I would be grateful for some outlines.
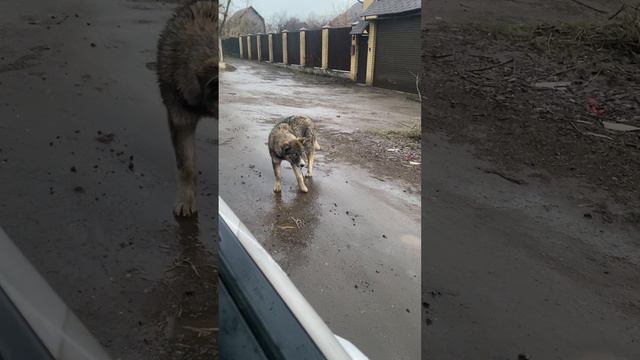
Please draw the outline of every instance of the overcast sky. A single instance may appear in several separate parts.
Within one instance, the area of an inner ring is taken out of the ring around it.
[[[319,15],[326,14],[333,14],[336,9],[345,9],[349,6],[355,4],[356,0],[268,0],[232,0],[231,10],[236,10],[246,7],[247,3],[255,8],[264,18],[265,22],[269,23],[274,13],[279,13],[283,10],[286,10],[287,15],[299,17],[303,21],[311,11]]]

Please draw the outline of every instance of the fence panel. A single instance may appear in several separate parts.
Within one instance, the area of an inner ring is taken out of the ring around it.
[[[310,67],[321,67],[322,57],[322,30],[307,30],[305,34],[305,66]]]
[[[237,37],[233,37],[235,38],[231,38],[223,39],[222,44],[224,56],[240,57],[239,41]]]
[[[350,36],[351,27],[346,27],[342,28],[335,28],[329,29],[329,68],[332,69],[348,71],[350,70],[350,61],[351,57],[350,53],[351,49],[351,34]]]
[[[300,31],[295,31],[293,32],[289,32],[287,36],[287,40],[288,62],[290,64],[295,64],[300,65]]]
[[[247,36],[242,36],[242,50],[243,58],[247,59],[248,57],[248,45]]]
[[[261,34],[260,36],[259,34],[261,45],[261,53],[262,61],[269,61],[269,53],[268,46],[269,48],[268,39],[268,35]]]
[[[252,35],[250,36],[251,40],[251,59],[253,60],[257,60],[258,56],[257,55],[257,35]]]
[[[278,33],[272,34],[273,38],[273,59],[274,63],[282,63],[283,61],[282,39],[282,34]]]

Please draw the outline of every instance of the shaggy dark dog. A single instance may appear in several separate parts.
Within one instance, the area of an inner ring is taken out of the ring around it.
[[[175,215],[189,217],[197,214],[196,201],[195,134],[198,121],[203,117],[217,118],[218,110],[218,10],[217,1],[191,1],[179,8],[168,22],[159,39],[157,51],[157,73],[162,99],[166,107],[177,167],[177,192],[174,210]]]

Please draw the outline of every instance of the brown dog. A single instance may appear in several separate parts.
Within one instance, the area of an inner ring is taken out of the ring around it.
[[[177,192],[174,213],[178,216],[193,216],[197,214],[196,203],[195,134],[198,121],[203,117],[218,117],[218,43],[217,39],[218,25],[218,10],[217,1],[190,1],[177,9],[160,36],[157,49],[157,75],[162,99],[167,110],[170,132],[175,154],[177,169]]]
[[[281,192],[281,180],[280,165],[283,160],[288,161],[291,165],[297,180],[300,191],[307,193],[308,189],[305,184],[301,169],[305,166],[305,159],[308,163],[308,168],[306,177],[312,177],[315,157],[315,151],[321,149],[316,138],[316,130],[315,125],[310,118],[302,116],[292,116],[284,119],[277,123],[269,134],[268,145],[275,176],[275,181],[274,192]]]

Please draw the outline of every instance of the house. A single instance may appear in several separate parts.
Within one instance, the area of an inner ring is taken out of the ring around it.
[[[422,71],[420,54],[421,48],[421,0],[363,0],[363,11],[359,20],[352,26],[351,77],[354,81],[362,82],[370,85],[416,93],[416,78]]]
[[[244,35],[251,34],[264,33],[266,32],[265,21],[263,17],[251,6],[237,11],[227,19],[222,34],[222,38],[238,37]]]
[[[332,27],[348,27],[359,20],[363,11],[363,3],[357,2],[348,9],[348,10],[332,19],[328,24]]]

